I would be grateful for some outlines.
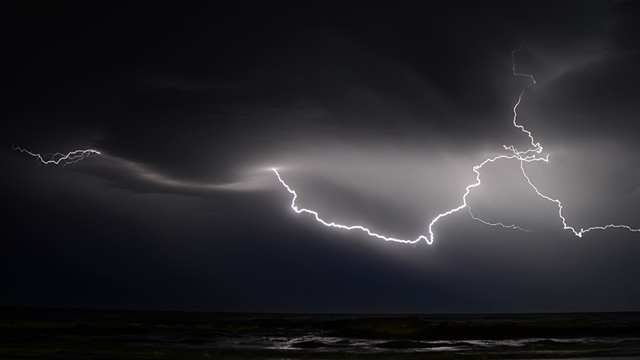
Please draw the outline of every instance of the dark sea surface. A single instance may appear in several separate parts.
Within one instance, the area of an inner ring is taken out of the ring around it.
[[[470,359],[617,358],[640,359],[640,313],[513,314],[499,315],[339,315],[239,314],[213,313],[7,308],[0,308],[0,358],[68,359],[85,358],[124,358],[137,359],[158,358],[289,359]]]

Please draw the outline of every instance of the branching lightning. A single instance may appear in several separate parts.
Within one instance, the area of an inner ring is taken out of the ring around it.
[[[481,186],[480,171],[484,165],[501,160],[512,160],[519,161],[522,174],[530,186],[539,197],[558,205],[558,215],[562,221],[564,230],[570,230],[575,235],[579,237],[592,230],[605,230],[611,228],[620,228],[635,232],[640,232],[640,230],[626,225],[613,224],[577,229],[568,225],[566,219],[563,215],[563,207],[561,201],[550,197],[540,192],[530,179],[525,170],[525,163],[538,162],[549,162],[549,154],[542,156],[543,147],[534,138],[533,134],[522,125],[518,124],[518,108],[527,89],[537,83],[533,75],[516,72],[515,54],[520,48],[511,52],[512,64],[512,72],[514,76],[525,77],[531,81],[522,89],[512,110],[513,114],[512,122],[515,127],[519,129],[529,137],[531,146],[528,150],[520,151],[512,145],[502,147],[510,153],[486,159],[478,165],[473,166],[472,170],[476,175],[475,182],[466,187],[460,205],[438,215],[429,223],[428,235],[421,235],[412,240],[400,239],[379,234],[361,225],[344,225],[323,220],[317,212],[306,208],[299,208],[296,204],[297,194],[282,178],[277,169],[272,169],[278,180],[292,196],[291,208],[298,213],[305,213],[313,215],[317,221],[325,226],[348,230],[360,230],[373,237],[388,241],[412,244],[425,240],[428,244],[432,244],[435,238],[433,227],[440,219],[466,208],[473,219],[489,226],[499,226],[504,228],[528,232],[532,231],[516,225],[508,225],[501,222],[494,223],[486,221],[474,215],[467,201],[467,197],[473,189]],[[43,155],[12,145],[12,149],[35,157],[39,164],[47,165],[51,164],[64,166],[78,162],[90,156],[102,154],[97,150],[91,149],[84,149],[72,151],[65,154],[61,153],[49,153]],[[182,183],[168,180],[164,183],[175,185]],[[159,176],[153,175],[154,180]]]
[[[92,155],[98,155],[101,153],[99,151],[92,149],[77,150],[69,152],[65,154],[59,153],[48,153],[43,155],[18,147],[12,145],[12,149],[24,153],[28,154],[36,158],[37,163],[47,165],[52,164],[56,165],[63,164],[63,166],[78,162]]]
[[[543,161],[549,163],[549,154],[540,157],[543,147],[534,138],[532,133],[517,122],[518,114],[517,110],[527,89],[536,84],[535,78],[529,74],[516,72],[515,54],[519,49],[511,51],[513,76],[527,77],[530,81],[522,90],[513,108],[513,125],[529,137],[532,147],[524,151],[519,151],[512,145],[508,146],[503,145],[504,149],[510,152],[510,155],[501,155],[487,159],[472,168],[476,175],[476,182],[467,186],[462,197],[462,204],[438,215],[430,223],[428,229],[428,235],[421,235],[413,240],[408,240],[385,236],[374,232],[367,228],[360,225],[343,225],[323,220],[316,211],[296,206],[297,193],[287,184],[283,180],[277,170],[273,169],[279,181],[293,197],[291,207],[296,213],[307,213],[313,215],[317,221],[325,226],[348,230],[360,230],[371,236],[387,241],[414,244],[424,239],[428,244],[432,244],[434,240],[433,226],[442,218],[467,208],[471,217],[475,220],[487,225],[519,230],[528,232],[532,231],[516,225],[507,225],[501,222],[493,223],[483,220],[475,216],[467,202],[467,197],[472,189],[481,186],[480,170],[485,164],[494,162],[498,160],[516,160],[520,162],[521,171],[528,183],[539,196],[558,205],[558,214],[565,230],[571,230],[576,236],[581,237],[584,233],[594,230],[605,230],[611,228],[622,228],[634,232],[640,232],[640,229],[636,229],[626,225],[611,224],[580,229],[579,231],[568,225],[562,213],[563,207],[561,201],[550,197],[540,192],[526,173],[524,163]]]

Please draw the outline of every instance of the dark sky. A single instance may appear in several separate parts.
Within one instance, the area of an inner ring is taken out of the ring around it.
[[[523,176],[518,161],[497,161],[481,168],[483,183],[466,197],[475,215],[487,221],[519,225],[532,233],[494,227],[473,220],[465,209],[437,221],[434,242],[411,245],[383,241],[359,232],[324,227],[307,214],[296,214],[290,207],[292,196],[278,183],[273,167],[298,194],[298,205],[319,211],[324,219],[348,225],[360,224],[387,236],[412,240],[425,233],[434,216],[461,205],[465,187],[476,180],[472,168],[488,157],[506,154],[503,144],[527,150],[530,140],[512,124],[513,107],[529,79],[513,75],[511,53],[515,48],[516,71],[533,75],[538,83],[525,91],[517,120],[535,135],[550,161],[526,164],[527,174],[543,194],[561,200],[567,224],[577,229],[614,223],[640,229],[640,2],[636,1],[533,1],[353,2],[210,2],[206,5],[154,4],[115,5],[111,3],[17,2],[2,4],[3,97],[0,156],[4,165],[2,195],[4,237],[0,240],[1,305],[105,308],[271,312],[349,312],[372,313],[608,311],[640,310],[640,233],[619,229],[587,232],[581,239],[563,228],[557,205],[536,195]],[[12,150],[12,144],[40,153],[92,148],[103,153],[66,166],[39,165],[34,157]]]

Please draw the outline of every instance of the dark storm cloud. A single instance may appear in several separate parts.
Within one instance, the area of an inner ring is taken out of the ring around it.
[[[8,40],[10,71],[3,85],[9,92],[2,135],[8,149],[1,154],[10,170],[4,189],[12,238],[3,245],[3,273],[16,273],[1,303],[16,304],[250,311],[353,311],[360,312],[637,310],[639,296],[635,260],[640,244],[636,235],[617,230],[591,233],[580,239],[563,230],[556,204],[536,196],[513,161],[493,163],[482,170],[483,185],[467,197],[475,215],[489,221],[511,223],[535,230],[531,233],[484,226],[462,211],[438,221],[434,245],[405,246],[321,226],[312,218],[290,210],[291,197],[269,169],[276,168],[299,195],[298,205],[318,210],[326,220],[363,224],[384,234],[411,239],[427,232],[429,222],[438,214],[459,205],[466,186],[476,181],[472,167],[488,157],[505,153],[501,145],[529,146],[527,137],[511,125],[513,106],[527,78],[512,76],[510,51],[523,45],[516,55],[517,71],[534,74],[539,83],[525,92],[519,118],[550,153],[550,163],[527,164],[527,172],[543,192],[562,199],[568,221],[576,227],[626,222],[636,227],[639,202],[638,137],[637,5],[632,2],[600,1],[485,2],[459,1],[328,5],[324,3],[250,5],[245,3],[112,7],[103,3],[67,11],[63,3],[28,8],[12,4],[3,14],[21,20],[2,22],[18,35]],[[37,166],[9,148],[10,143],[42,151],[95,147],[107,155],[61,169]]]
[[[497,11],[485,11],[488,6],[462,2],[448,8],[410,3],[397,7],[371,6],[364,12],[358,7],[345,6],[339,13],[322,7],[301,14],[300,19],[262,17],[254,13],[225,29],[235,35],[233,43],[216,31],[177,30],[175,36],[188,44],[180,47],[172,37],[156,51],[172,59],[180,52],[181,61],[168,61],[152,67],[155,74],[137,82],[156,85],[157,90],[131,88],[121,108],[111,116],[109,131],[100,143],[101,147],[119,156],[145,162],[193,179],[202,176],[205,167],[214,168],[222,179],[235,168],[257,157],[276,157],[279,144],[318,136],[345,141],[371,142],[372,137],[385,137],[396,143],[432,143],[436,148],[443,137],[466,138],[455,145],[461,152],[476,148],[478,135],[485,138],[509,138],[503,118],[508,116],[512,99],[503,96],[516,93],[521,83],[510,75],[507,53],[520,44],[554,46],[552,42],[575,48],[580,39],[591,41],[602,37],[602,21],[596,18],[607,3],[584,6],[571,2],[557,4],[552,2],[538,5],[501,3]],[[288,26],[297,26],[294,36],[282,29]],[[245,23],[251,30],[239,31]],[[196,16],[194,24],[205,21]],[[247,56],[236,64],[239,55]]]

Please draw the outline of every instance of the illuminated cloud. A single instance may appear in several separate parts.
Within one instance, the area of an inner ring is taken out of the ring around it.
[[[544,1],[352,3],[333,6],[323,2],[293,4],[284,12],[271,5],[249,7],[217,2],[185,6],[81,7],[72,12],[60,5],[7,5],[18,34],[5,43],[6,87],[2,118],[3,201],[7,236],[0,250],[0,271],[8,275],[0,304],[82,307],[232,311],[397,312],[609,311],[638,310],[639,233],[618,229],[587,232],[581,239],[563,228],[557,204],[538,195],[525,179],[517,159],[486,163],[480,171],[482,183],[465,198],[475,217],[491,223],[514,224],[532,232],[507,230],[475,221],[465,208],[436,221],[433,246],[401,244],[373,239],[361,231],[344,231],[320,225],[311,214],[297,214],[290,208],[293,195],[286,191],[271,168],[297,193],[296,206],[316,211],[327,223],[358,224],[374,232],[401,239],[414,239],[429,232],[429,223],[441,213],[461,206],[465,188],[477,180],[472,168],[489,158],[511,154],[502,144],[524,151],[532,147],[529,137],[512,124],[512,109],[529,78],[512,76],[510,51],[523,45],[517,56],[517,71],[536,76],[537,84],[527,89],[518,110],[518,123],[533,133],[550,160],[526,163],[525,172],[540,193],[562,201],[566,223],[577,230],[595,225],[626,224],[637,228],[640,193],[638,128],[640,88],[638,2],[607,0]],[[11,144],[36,152],[96,149],[102,153],[67,166],[37,166],[33,157],[11,149]]]

